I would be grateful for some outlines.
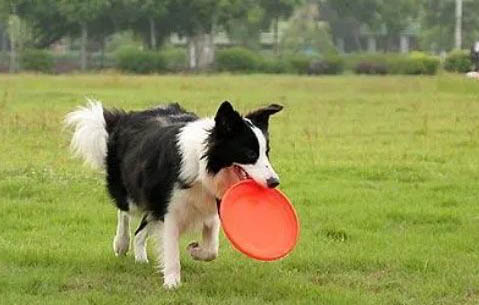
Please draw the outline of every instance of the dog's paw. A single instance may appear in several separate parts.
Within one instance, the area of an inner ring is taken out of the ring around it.
[[[146,247],[140,247],[137,245],[135,245],[134,250],[135,262],[138,263],[149,263],[147,255]]]
[[[191,242],[187,247],[187,249],[194,260],[205,261],[211,261],[217,258],[217,252],[201,247],[198,242]]]
[[[116,256],[119,256],[124,255],[128,252],[129,248],[130,240],[128,235],[124,236],[117,236],[119,235],[115,236],[113,243],[113,249]]]
[[[149,263],[149,261],[146,255],[147,254],[136,254],[135,257],[135,262],[138,263],[145,264]]]
[[[180,285],[180,274],[178,273],[170,273],[172,274],[168,274],[164,275],[164,282],[163,287],[168,290],[175,289],[179,287]]]

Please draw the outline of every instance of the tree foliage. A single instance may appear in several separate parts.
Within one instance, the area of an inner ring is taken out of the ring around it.
[[[295,7],[299,6],[304,1],[300,0],[259,0],[259,4],[265,10],[267,20],[273,20],[274,18],[281,17],[287,18],[291,15]]]
[[[320,5],[321,19],[329,24],[333,36],[355,41],[358,49],[364,49],[361,45],[361,30],[365,26],[373,33],[383,33],[397,42],[400,35],[413,24],[420,24],[419,39],[420,45],[423,49],[440,51],[451,49],[453,45],[455,20],[455,0],[278,0],[81,0],[0,0],[0,22],[5,28],[10,15],[16,15],[26,23],[32,34],[26,45],[41,48],[46,47],[66,36],[79,37],[82,25],[88,28],[88,39],[101,44],[110,34],[125,30],[131,30],[144,41],[145,45],[159,44],[173,32],[188,37],[211,32],[215,30],[225,30],[233,41],[241,45],[253,48],[260,46],[259,42],[260,32],[272,28],[277,29],[277,22],[279,18],[285,19],[290,17],[296,9],[305,3],[315,3]],[[479,38],[479,19],[476,15],[479,10],[479,0],[464,0],[463,27],[463,40],[466,47]]]
[[[354,19],[360,23],[369,25],[371,27],[376,27],[380,25],[380,14],[379,10],[381,6],[381,0],[357,0],[353,1],[347,0],[327,0],[323,3],[335,12],[337,18],[340,18],[344,20],[350,19]]]
[[[297,53],[307,53],[319,55],[331,54],[336,52],[330,36],[328,24],[319,21],[319,13],[318,6],[313,4],[307,4],[296,11],[289,21],[289,26],[283,36],[282,43],[282,50],[286,52]]]
[[[454,44],[455,12],[455,0],[421,0],[421,10],[422,14],[420,19],[422,28],[421,33],[421,46],[425,49],[437,51],[445,50],[449,50],[453,48]],[[465,48],[472,45],[475,41],[479,40],[479,19],[476,14],[479,10],[479,1],[473,0],[463,0],[463,41]]]
[[[60,12],[57,0],[43,0],[41,1],[23,1],[18,7],[17,14],[28,23],[32,32],[32,39],[29,43],[30,46],[38,48],[45,48],[67,35],[74,34],[78,29]]]

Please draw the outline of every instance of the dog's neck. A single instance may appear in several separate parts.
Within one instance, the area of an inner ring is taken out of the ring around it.
[[[180,176],[181,179],[191,184],[201,183],[214,195],[217,193],[216,188],[212,182],[213,176],[209,174],[206,168],[208,160],[204,157],[207,151],[208,139],[211,131],[215,125],[214,119],[210,118],[205,118],[192,122],[191,122],[184,126],[178,136],[178,143],[182,157]]]

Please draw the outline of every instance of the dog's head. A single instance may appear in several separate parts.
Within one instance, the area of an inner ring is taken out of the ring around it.
[[[222,185],[221,189],[225,190],[235,183],[244,179],[251,178],[259,184],[265,187],[273,188],[279,185],[279,178],[272,166],[269,159],[269,137],[268,128],[270,116],[282,110],[282,106],[274,104],[256,110],[243,117],[236,111],[228,101],[222,103],[217,112],[215,118],[215,125],[208,140],[207,163],[207,169],[210,174],[217,176],[218,183]]]

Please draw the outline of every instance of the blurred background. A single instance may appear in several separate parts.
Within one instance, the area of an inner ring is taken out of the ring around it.
[[[66,73],[76,71],[96,71],[110,69],[133,73],[169,73],[195,71],[215,71],[306,74],[337,74],[349,71],[368,74],[435,74],[443,68],[449,71],[465,72],[475,69],[471,48],[479,37],[479,1],[474,0],[286,0],[25,0],[0,0],[0,72],[37,71],[51,73]]]

